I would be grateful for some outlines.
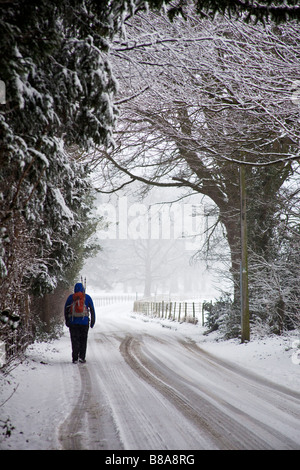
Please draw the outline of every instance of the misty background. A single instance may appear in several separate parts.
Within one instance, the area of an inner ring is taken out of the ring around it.
[[[217,219],[214,206],[210,199],[194,194],[168,188],[153,188],[145,195],[141,195],[141,185],[135,183],[130,190],[117,192],[118,194],[98,194],[96,198],[96,215],[102,220],[95,236],[102,249],[95,257],[86,259],[81,275],[87,279],[87,288],[97,293],[127,293],[134,294],[138,297],[167,298],[195,298],[203,300],[210,300],[219,296],[222,290],[230,291],[230,286],[224,278],[224,271],[228,270],[229,252],[225,236],[217,226]],[[208,255],[208,244],[211,250]]]

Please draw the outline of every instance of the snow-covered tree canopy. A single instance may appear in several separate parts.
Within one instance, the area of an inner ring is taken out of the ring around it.
[[[90,233],[89,212],[91,208],[89,170],[80,157],[83,151],[101,145],[109,148],[113,142],[113,129],[118,115],[113,99],[117,89],[117,84],[108,57],[110,42],[116,32],[122,30],[124,22],[136,13],[170,4],[169,15],[174,17],[183,10],[186,0],[110,0],[106,1],[90,0],[56,0],[49,2],[45,0],[9,0],[0,3],[0,102],[0,202],[0,248],[1,304],[7,301],[17,305],[20,292],[26,295],[30,288],[39,294],[52,289],[76,260],[76,240],[82,240],[82,230]],[[216,7],[215,2],[195,0],[200,14],[213,13],[217,11],[247,12],[257,19],[266,18],[275,11],[272,6],[267,12],[260,9],[223,2],[222,7]],[[281,9],[281,2],[274,2],[277,12],[285,10],[285,18],[294,17],[296,11],[287,1]],[[175,79],[186,73],[182,67],[177,68]],[[287,52],[289,43],[285,50],[278,48],[278,57]],[[180,48],[185,50],[186,42],[180,41]],[[232,101],[229,87],[225,92]],[[156,31],[152,31],[149,37],[154,37]],[[196,81],[200,78],[194,75]]]
[[[271,20],[277,23],[285,22],[289,20],[300,19],[300,8],[297,1],[293,0],[279,0],[275,1],[271,0],[249,1],[231,0],[195,0],[197,8],[197,12],[203,15],[207,14],[214,15],[217,13],[226,13],[234,17],[238,17],[243,16],[246,21],[254,20],[256,21],[265,22]]]
[[[139,14],[126,22],[125,36],[115,39],[111,52],[114,71],[119,83],[117,101],[120,111],[115,137],[116,147],[109,152],[100,153],[100,159],[105,154],[107,165],[103,166],[102,190],[110,191],[136,180],[152,185],[185,187],[211,198],[219,209],[219,218],[226,230],[232,258],[232,269],[238,290],[240,263],[240,217],[239,164],[247,165],[249,243],[255,252],[268,257],[278,216],[279,190],[299,168],[299,141],[300,137],[298,87],[300,56],[300,30],[297,22],[280,25],[274,23],[252,25],[240,20],[231,21],[228,17],[200,18],[195,12],[193,2],[185,2],[184,13],[170,22],[167,14],[150,12]]]
[[[5,84],[5,101],[0,108],[1,150],[0,156],[1,170],[1,275],[8,280],[12,274],[16,282],[28,278],[38,292],[55,287],[57,280],[74,257],[69,240],[81,227],[85,215],[79,216],[79,209],[83,209],[86,191],[90,191],[87,170],[67,150],[71,144],[86,148],[92,143],[105,143],[109,141],[115,116],[111,101],[116,85],[105,55],[108,46],[105,37],[111,35],[116,21],[111,10],[100,8],[96,2],[44,2],[19,2],[1,4],[0,32],[1,50],[6,52],[0,58],[1,81]],[[87,205],[86,214],[91,209]]]
[[[85,254],[94,248],[86,241],[96,228],[96,221],[91,217],[92,201],[88,166],[81,159],[82,152],[97,144],[110,145],[113,128],[117,114],[113,104],[113,96],[116,91],[116,83],[107,57],[108,41],[122,27],[124,20],[136,12],[149,7],[162,7],[162,0],[109,0],[104,2],[96,0],[56,0],[49,2],[45,0],[9,0],[0,3],[0,147],[0,285],[1,289],[0,308],[7,306],[20,311],[28,308],[28,293],[42,294],[55,288],[59,280],[72,281]]]
[[[75,259],[74,237],[87,224],[90,207],[89,195],[91,188],[88,178],[88,168],[83,165],[79,157],[81,150],[96,144],[109,145],[116,116],[112,99],[117,87],[107,58],[108,40],[122,25],[124,19],[134,12],[136,7],[142,8],[146,2],[133,2],[125,0],[104,2],[79,0],[71,1],[20,1],[2,2],[0,6],[0,46],[2,53],[0,59],[1,82],[0,129],[1,140],[0,155],[0,199],[1,203],[0,218],[1,227],[0,240],[0,273],[7,290],[19,289],[23,281],[28,279],[37,292],[54,288],[58,278],[63,276],[63,272]],[[70,146],[78,148],[78,152],[69,152]]]
[[[101,2],[94,0],[56,0],[49,2],[45,0],[15,0],[0,3],[0,132],[0,285],[1,289],[0,308],[10,307],[23,314],[27,309],[26,329],[29,323],[28,293],[42,294],[53,290],[59,281],[72,281],[79,269],[84,257],[94,246],[86,242],[96,229],[96,221],[91,217],[92,201],[92,186],[89,179],[89,168],[81,159],[82,152],[97,144],[110,145],[117,112],[113,105],[113,96],[116,91],[116,83],[107,57],[108,41],[122,26],[124,19],[133,14],[136,9],[143,9],[148,2],[125,0]],[[151,6],[161,6],[160,0],[151,0]]]

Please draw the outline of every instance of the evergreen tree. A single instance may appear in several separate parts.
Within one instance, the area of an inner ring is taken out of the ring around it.
[[[82,258],[85,249],[79,246],[90,229],[89,220],[91,184],[89,180],[88,170],[81,162],[67,151],[68,146],[73,145],[87,149],[96,143],[109,145],[116,114],[112,101],[116,86],[106,55],[108,48],[108,39],[120,27],[123,16],[133,12],[132,3],[125,0],[114,2],[80,1],[30,1],[18,0],[13,2],[2,2],[0,6],[0,48],[1,92],[0,117],[0,228],[0,310],[8,306],[21,315],[21,325],[24,330],[30,327],[30,304],[28,295],[33,293],[42,295],[55,289],[59,281],[63,279]],[[1,336],[8,334],[5,327],[0,329]]]

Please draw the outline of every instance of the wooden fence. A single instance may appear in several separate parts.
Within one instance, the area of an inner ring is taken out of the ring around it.
[[[98,295],[92,296],[93,302],[95,307],[99,307],[107,305],[119,303],[130,302],[134,301],[137,297],[137,295],[135,294],[106,294],[108,295],[102,294],[104,295]]]
[[[169,301],[150,301],[136,300],[134,303],[133,311],[137,313],[141,313],[145,315],[150,316],[181,322],[188,322],[196,324],[196,323],[200,322],[201,326],[205,325],[204,324],[204,319],[203,302],[191,302],[177,301],[173,302]]]

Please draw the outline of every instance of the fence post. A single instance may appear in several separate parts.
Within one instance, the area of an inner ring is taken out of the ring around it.
[[[167,319],[180,322],[181,321],[188,322],[188,314],[189,316],[189,320],[195,324],[197,323],[196,316],[197,313],[200,322],[202,319],[202,326],[204,326],[205,314],[203,306],[203,302],[181,302],[163,301],[159,302],[155,301],[147,301],[135,300],[133,304],[133,311],[136,312],[142,313],[145,315],[158,317],[163,319]],[[182,319],[182,312],[184,308],[183,317]],[[199,312],[197,310],[197,306],[198,304]],[[105,299],[106,302],[109,299]]]

